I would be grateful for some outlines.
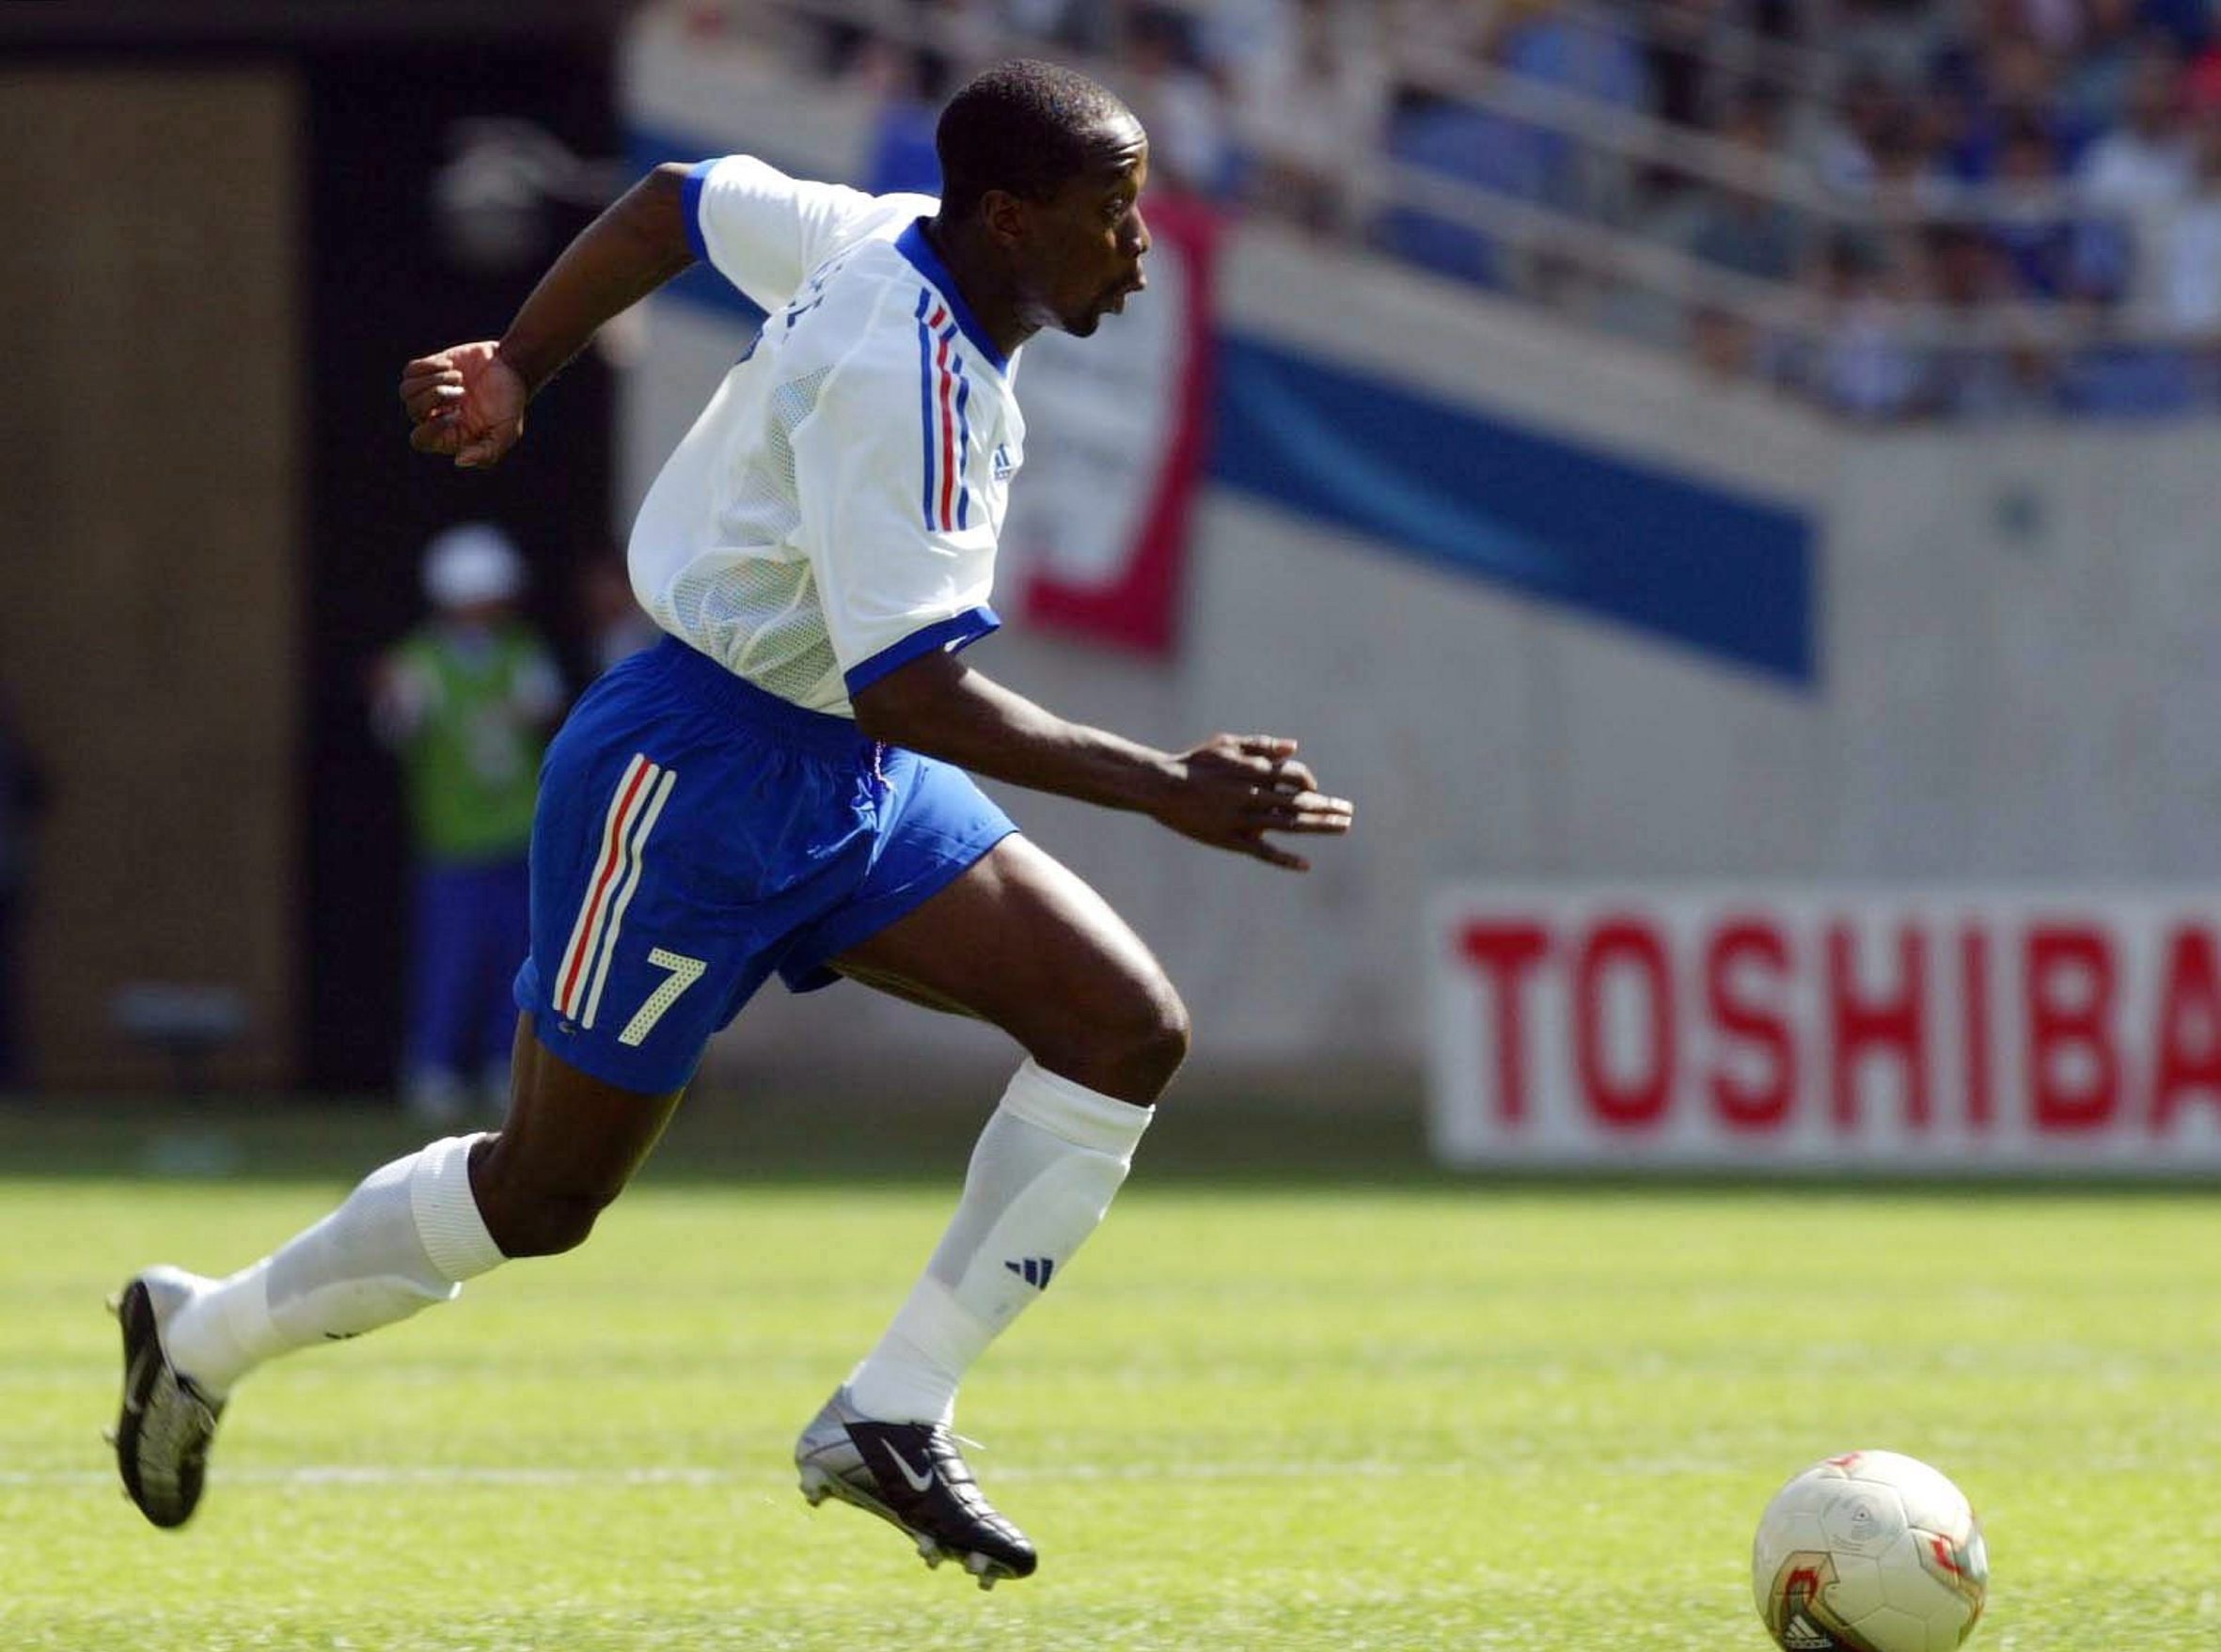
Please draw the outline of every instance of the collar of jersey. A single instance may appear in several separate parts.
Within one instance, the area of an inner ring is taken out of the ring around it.
[[[914,219],[896,240],[895,246],[938,291],[949,306],[961,331],[1000,373],[1007,373],[1008,363],[1002,353],[998,350],[965,301],[953,276],[934,249],[924,231],[924,218]]]

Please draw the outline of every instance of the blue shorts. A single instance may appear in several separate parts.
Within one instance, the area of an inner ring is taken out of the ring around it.
[[[827,963],[936,894],[1016,827],[959,768],[863,737],[850,719],[804,710],[757,688],[674,638],[618,664],[585,693],[550,747],[543,772],[531,848],[531,946],[513,990],[543,1043],[562,1060],[618,1087],[649,1093],[677,1090],[691,1078],[709,1037],[726,1025],[775,969],[795,992],[839,980]]]

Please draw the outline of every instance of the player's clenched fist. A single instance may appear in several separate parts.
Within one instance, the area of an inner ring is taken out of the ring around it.
[[[1321,794],[1310,767],[1296,760],[1297,741],[1285,737],[1219,734],[1182,754],[1176,762],[1177,781],[1152,812],[1160,823],[1199,842],[1246,854],[1287,869],[1308,871],[1310,862],[1266,841],[1266,833],[1287,832],[1310,835],[1342,835],[1351,828],[1354,808],[1348,800]]]
[[[407,364],[398,390],[411,422],[410,444],[417,451],[450,457],[459,467],[483,467],[496,463],[521,436],[528,390],[521,376],[499,356],[495,341],[481,341],[454,346]]]

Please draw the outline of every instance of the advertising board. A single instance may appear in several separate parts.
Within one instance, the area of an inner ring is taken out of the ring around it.
[[[1440,1157],[1469,1166],[1866,1170],[1934,1174],[2007,1172],[2183,1173],[2221,1168],[2221,891],[2200,889],[1588,887],[1456,889],[1440,897],[1430,919],[1431,1137]]]

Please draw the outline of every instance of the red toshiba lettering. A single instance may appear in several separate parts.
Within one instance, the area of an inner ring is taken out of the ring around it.
[[[1961,935],[1961,1016],[1964,1060],[1965,1099],[1967,1124],[1977,1132],[1987,1131],[1994,1117],[1990,1042],[1991,1006],[1988,934],[1970,925]]]
[[[2032,926],[2025,939],[2025,987],[2032,1123],[2040,1133],[2072,1133],[2103,1128],[2115,1116],[2120,1091],[2120,1060],[2111,1033],[2116,963],[2106,936],[2089,925]],[[2067,1068],[2070,1063],[2088,1069],[2079,1081]]]
[[[1757,974],[1777,983],[1788,971],[1788,950],[1778,927],[1769,920],[1750,920],[1726,923],[1712,936],[1706,954],[1705,974],[1710,1018],[1725,1040],[1732,1036],[1760,1049],[1769,1057],[1766,1081],[1756,1085],[1741,1078],[1721,1060],[1710,1074],[1709,1090],[1716,1113],[1732,1130],[1760,1132],[1778,1128],[1788,1116],[1795,1091],[1795,1046],[1787,1018],[1766,1004],[1739,995],[1737,985]]]
[[[1528,1116],[1522,989],[1523,982],[1549,951],[1548,932],[1534,924],[1476,921],[1467,926],[1460,937],[1461,952],[1491,983],[1492,1029],[1497,1072],[1496,1110],[1501,1123],[1516,1126]]]
[[[2167,1132],[2182,1104],[2192,1099],[2221,1105],[2221,968],[2217,969],[2213,936],[2205,929],[2185,925],[2172,931],[2166,946],[2150,1125],[2155,1135]]]
[[[1674,1009],[1670,974],[1662,943],[1649,926],[1630,917],[1604,920],[1592,931],[1578,956],[1574,975],[1576,1061],[1580,1084],[1588,1108],[1601,1123],[1615,1129],[1630,1130],[1655,1126],[1663,1117],[1669,1105],[1676,1053]],[[1603,1049],[1604,981],[1608,970],[1624,968],[1640,981],[1648,1014],[1647,1070],[1619,1081],[1608,1071]]]
[[[1894,998],[1863,999],[1857,995],[1851,926],[1840,921],[1830,926],[1826,941],[1828,997],[1831,1030],[1831,1103],[1833,1119],[1839,1131],[1851,1132],[1858,1125],[1856,1077],[1860,1061],[1868,1051],[1894,1056],[1902,1065],[1906,1078],[1906,1122],[1915,1129],[1926,1129],[1931,1117],[1926,1042],[1926,950],[1923,933],[1909,923],[1898,930],[1898,992]]]

